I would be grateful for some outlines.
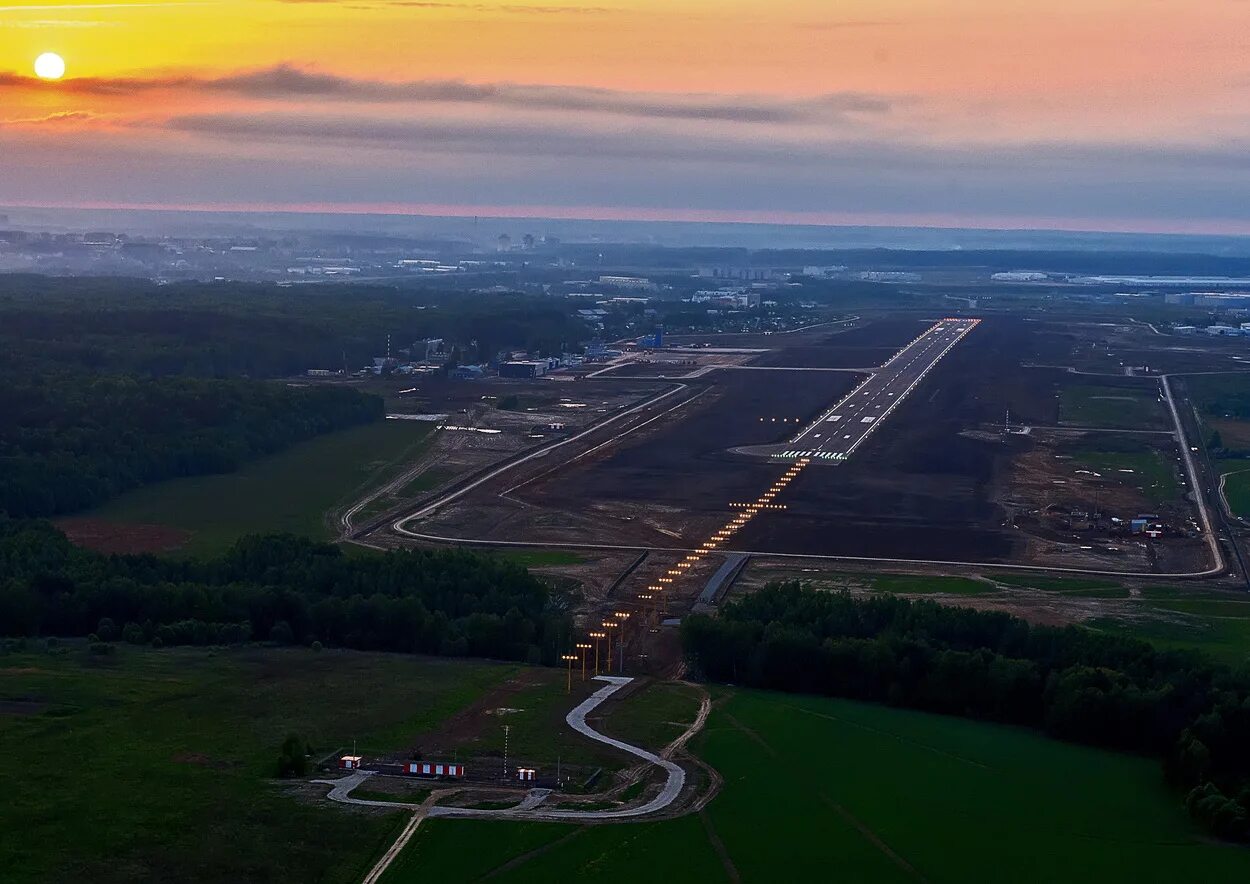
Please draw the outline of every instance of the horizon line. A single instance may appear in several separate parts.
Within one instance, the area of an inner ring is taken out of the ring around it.
[[[401,217],[519,219],[563,221],[708,224],[834,228],[856,227],[998,232],[1132,235],[1250,237],[1250,220],[1232,222],[1194,221],[1188,222],[1110,218],[1094,220],[1031,216],[982,216],[948,213],[832,212],[769,210],[672,209],[643,207],[561,206],[526,204],[483,205],[432,203],[309,203],[227,202],[174,204],[124,201],[95,200],[78,202],[0,202],[0,209],[164,212],[217,214],[370,215]]]

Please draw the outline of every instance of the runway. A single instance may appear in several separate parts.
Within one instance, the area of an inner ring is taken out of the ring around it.
[[[844,462],[923,379],[942,357],[979,324],[980,319],[956,319],[946,318],[936,323],[897,353],[872,375],[785,444],[784,450],[773,456],[780,459],[808,459],[818,462]]]

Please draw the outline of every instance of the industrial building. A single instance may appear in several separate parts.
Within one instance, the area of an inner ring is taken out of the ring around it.
[[[655,285],[650,279],[642,277],[620,276],[611,276],[601,275],[598,279],[599,284],[618,288],[647,291],[655,289]]]
[[[501,378],[524,379],[530,379],[540,377],[547,372],[549,365],[547,360],[539,361],[511,361],[500,364],[499,373]]]

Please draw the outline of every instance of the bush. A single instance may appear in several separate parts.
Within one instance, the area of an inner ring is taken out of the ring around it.
[[[117,637],[116,632],[116,627],[114,621],[108,617],[104,617],[99,620],[96,630],[96,633],[102,641],[112,641]]]
[[[90,643],[88,647],[89,653],[96,656],[109,656],[115,654],[116,648],[113,644],[99,641],[95,641]]]
[[[295,641],[295,636],[290,624],[285,621],[280,621],[275,623],[270,632],[269,638],[271,642],[280,645],[292,645]]]
[[[289,734],[281,745],[277,768],[279,777],[301,777],[307,775],[310,769],[309,754],[308,746],[302,738],[295,734]]]

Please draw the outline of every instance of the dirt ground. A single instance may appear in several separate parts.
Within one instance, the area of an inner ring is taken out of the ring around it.
[[[766,553],[1051,564],[1114,570],[1187,570],[1204,557],[1201,541],[1180,536],[1154,544],[1101,544],[1059,532],[1037,513],[1083,497],[1075,471],[1053,456],[1059,431],[1058,395],[1070,383],[1150,385],[1147,372],[1105,354],[1128,354],[1154,366],[1220,364],[1229,354],[1192,352],[1202,341],[1180,344],[1141,325],[993,314],[943,359],[848,463],[807,468],[778,499],[788,508],[756,517],[733,539],[733,548]],[[733,453],[732,448],[781,442],[847,392],[860,377],[854,373],[726,370],[688,381],[687,403],[612,444],[511,479],[511,487],[485,487],[441,511],[423,527],[434,533],[492,539],[669,547],[695,547],[725,521],[735,502],[755,499],[784,469],[778,464]],[[752,336],[774,348],[751,363],[773,367],[847,367],[881,362],[921,332],[934,317],[920,313],[882,319],[836,334],[826,329],[786,336]],[[1089,495],[1127,512],[1158,509],[1125,490],[1108,485]],[[1075,365],[1103,364],[1114,377],[1092,379],[1071,370]],[[1180,500],[1171,516],[1181,526],[1192,524],[1192,506]],[[1002,434],[1009,414],[1011,425],[1036,427],[1028,437]],[[1068,497],[1054,493],[1059,481],[1068,485]],[[1174,445],[1164,432],[1157,444]]]
[[[108,522],[85,517],[73,517],[56,520],[55,524],[76,545],[98,552],[109,554],[135,554],[171,552],[182,548],[191,537],[191,532],[162,525]]]

